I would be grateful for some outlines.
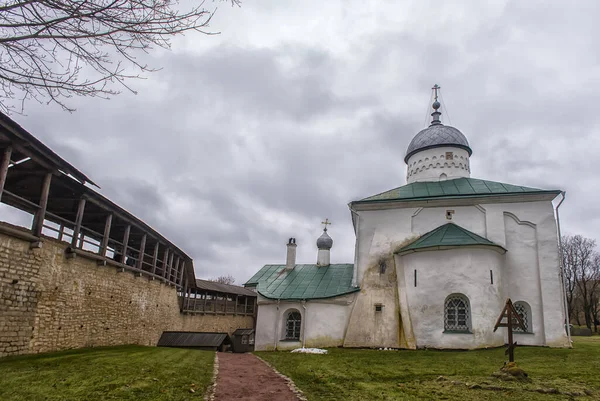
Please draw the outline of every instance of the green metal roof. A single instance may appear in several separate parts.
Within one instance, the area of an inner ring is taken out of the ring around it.
[[[502,253],[507,252],[505,248],[492,242],[487,239],[453,223],[447,223],[423,235],[413,242],[397,251],[398,254],[403,254],[420,250],[437,249],[441,249],[465,246],[488,246],[499,248]]]
[[[445,181],[425,182],[417,182],[409,184],[357,201],[356,203],[401,200],[421,200],[435,198],[475,197],[486,196],[508,195],[525,194],[559,194],[561,190],[545,190],[478,179],[470,178],[460,178]]]
[[[332,264],[328,266],[318,266],[314,264],[299,264],[290,270],[285,269],[286,265],[266,265],[243,285],[252,287],[256,286],[258,293],[267,298],[274,299],[296,300],[329,298],[354,292],[360,289],[352,286],[353,264]]]

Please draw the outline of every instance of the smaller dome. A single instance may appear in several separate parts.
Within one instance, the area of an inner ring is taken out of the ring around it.
[[[319,250],[329,250],[331,249],[333,245],[333,241],[331,237],[327,234],[327,230],[325,229],[322,235],[318,238],[316,243]]]

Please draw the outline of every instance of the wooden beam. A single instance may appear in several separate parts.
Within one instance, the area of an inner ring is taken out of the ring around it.
[[[184,286],[181,293],[182,294],[181,309],[182,313],[184,311],[185,299],[185,294],[187,290],[187,279],[184,284]]]
[[[138,269],[143,270],[143,264],[147,235],[145,232],[142,237],[140,246],[138,259],[137,264]]]
[[[169,260],[167,266],[166,277],[167,281],[170,281],[171,268],[172,268],[174,256],[174,252],[172,251],[171,251],[169,256]]]
[[[63,240],[64,232],[64,227],[65,229],[64,223],[60,223],[60,225],[58,235],[58,241],[62,241]]]
[[[173,280],[172,280],[176,285],[177,281],[177,278],[179,271],[178,272],[180,262],[180,258],[178,255],[175,262],[175,267],[173,268],[172,266],[171,271],[171,273],[170,274],[174,276]]]
[[[183,273],[185,269],[185,262],[182,260],[181,266],[179,270],[179,276],[178,280],[176,277],[176,283],[178,282],[180,287],[183,281]]]
[[[239,297],[240,296],[236,295],[235,302],[234,315],[237,315],[238,305],[239,301]]]
[[[248,298],[246,295],[245,299],[244,310],[244,314],[245,314],[249,313],[247,311],[247,306]]]
[[[194,289],[194,295],[193,310],[196,311],[196,307],[198,294],[196,289]]]
[[[10,163],[10,159],[12,154],[12,146],[8,146],[5,150],[2,159],[0,163],[0,199],[1,201],[2,194],[6,180],[7,175],[8,171],[8,167]]]
[[[207,295],[206,291],[204,291],[203,298],[203,312],[206,312],[206,305]]]
[[[155,274],[156,274],[157,263],[159,250],[160,243],[157,241],[155,245],[153,257],[152,273]]]
[[[38,237],[41,236],[42,231],[43,227],[43,223],[47,207],[50,185],[52,177],[52,173],[48,172],[44,177],[42,185],[41,195],[40,199],[39,208],[35,214],[33,224],[32,231],[33,235]]]
[[[100,248],[99,254],[102,256],[106,256],[106,255],[110,233],[112,223],[112,219],[113,215],[109,214],[106,218],[104,231]]]
[[[124,234],[122,246],[123,247],[122,252],[120,263],[125,263],[127,254],[129,238],[131,229],[131,225],[127,225]]]
[[[163,256],[162,271],[162,272],[161,276],[166,279],[166,277],[168,262],[170,249],[168,248],[166,248],[166,249]]]
[[[75,226],[72,234],[71,243],[71,248],[76,249],[77,247],[77,241],[79,237],[79,233],[81,229],[81,227],[85,206],[86,202],[86,198],[80,198],[76,217]]]

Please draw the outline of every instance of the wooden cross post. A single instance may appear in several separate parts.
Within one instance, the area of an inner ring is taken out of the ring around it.
[[[513,328],[520,328],[524,331],[526,331],[526,327],[523,321],[518,313],[515,309],[510,298],[508,298],[502,311],[494,327],[494,333],[500,327],[507,327],[508,331],[508,344],[506,352],[505,350],[505,355],[509,354],[509,362],[514,362],[514,350],[518,342],[513,342]],[[506,322],[501,321],[506,317]]]

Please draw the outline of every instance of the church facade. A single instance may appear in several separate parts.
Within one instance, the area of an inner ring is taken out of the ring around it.
[[[300,347],[365,347],[471,349],[500,346],[506,343],[506,329],[492,330],[507,298],[511,298],[527,329],[514,333],[518,344],[569,348],[570,342],[565,326],[566,318],[564,286],[561,282],[555,201],[565,195],[559,190],[545,190],[472,178],[469,159],[472,151],[466,138],[458,129],[440,123],[440,105],[437,100],[433,103],[432,124],[417,134],[410,143],[404,159],[407,165],[407,185],[349,203],[356,239],[354,264],[329,264],[329,256],[333,243],[326,229],[317,241],[318,255],[316,264],[295,264],[295,239],[289,239],[286,265],[265,265],[244,285],[258,292],[258,307],[255,350],[293,349]]]

